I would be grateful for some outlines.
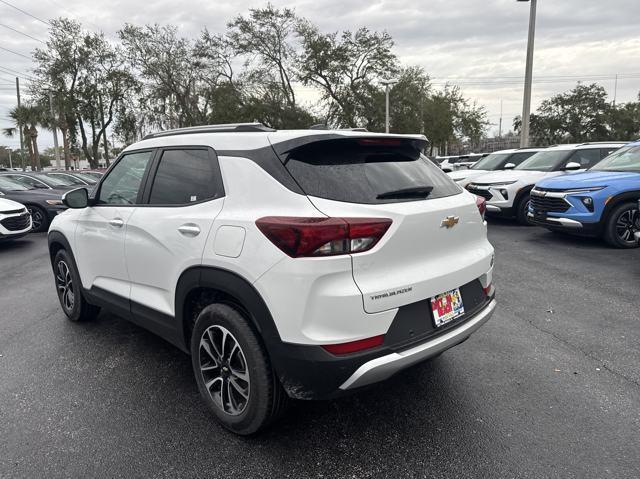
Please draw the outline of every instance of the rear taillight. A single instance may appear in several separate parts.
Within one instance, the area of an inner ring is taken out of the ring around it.
[[[360,340],[345,343],[326,345],[322,345],[322,348],[331,353],[337,355],[353,353],[380,346],[384,341],[384,335],[380,335]]]
[[[265,236],[276,246],[291,257],[311,257],[328,256],[363,252],[373,248],[386,232],[393,221],[387,218],[338,218],[316,217],[281,217],[273,216],[258,219],[255,224]]]
[[[477,206],[481,216],[484,219],[486,211],[486,200],[485,198],[480,196],[476,196],[476,206]]]

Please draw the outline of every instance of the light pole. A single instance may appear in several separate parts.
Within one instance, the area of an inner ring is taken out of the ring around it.
[[[525,80],[523,105],[521,127],[520,147],[525,147],[529,146],[530,104],[531,102],[532,75],[533,60],[535,27],[537,0],[516,0],[522,2],[530,1],[530,11],[526,61]]]
[[[390,121],[389,116],[390,118],[389,111],[389,98],[390,86],[396,84],[398,80],[393,80],[387,79],[389,80],[381,80],[381,84],[385,86],[385,103],[386,107],[385,126],[385,132],[389,134],[389,125]]]

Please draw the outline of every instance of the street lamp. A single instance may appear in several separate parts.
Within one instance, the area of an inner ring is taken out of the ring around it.
[[[535,30],[536,10],[537,0],[516,0],[519,2],[525,2],[530,1],[530,9],[529,26],[527,48],[525,77],[524,94],[522,116],[520,146],[527,147],[529,143],[530,108],[531,99],[532,77],[533,57]]]
[[[389,96],[390,86],[399,82],[396,80],[389,79],[385,80],[382,80],[380,83],[385,86],[386,107],[385,126],[385,132],[389,134]]]

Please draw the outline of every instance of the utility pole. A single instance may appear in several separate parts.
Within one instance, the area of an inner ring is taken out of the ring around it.
[[[498,138],[501,138],[502,130],[503,112],[503,101],[501,98],[500,105],[500,112],[499,127]]]
[[[10,169],[13,170],[12,157],[12,152],[11,148],[8,148],[9,161]]]
[[[520,146],[525,147],[529,146],[530,105],[531,101],[532,76],[533,58],[534,47],[535,27],[537,0],[516,0],[519,1],[530,1],[530,9],[529,26],[527,48],[525,76],[524,94],[522,116]]]
[[[615,109],[616,104],[617,94],[618,78],[618,74],[616,74],[615,76],[614,91],[613,106]]]
[[[61,169],[61,162],[58,141],[56,125],[56,119],[53,106],[53,102],[52,93],[49,89],[49,102],[51,118],[52,123],[51,124],[53,134],[55,155],[56,167],[57,171]]]
[[[389,105],[389,98],[390,86],[398,82],[395,80],[381,80],[381,84],[385,86],[385,103],[386,107],[385,124],[385,133],[389,133],[390,114],[389,111],[390,110]]]
[[[20,142],[21,166],[23,171],[26,171],[25,165],[24,152],[24,141],[23,136],[22,125],[18,125],[19,134]],[[17,101],[17,105],[19,108],[21,104],[20,91],[19,77],[16,77],[16,85]]]

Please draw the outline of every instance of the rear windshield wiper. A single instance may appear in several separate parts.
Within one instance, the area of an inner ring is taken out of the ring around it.
[[[377,195],[377,199],[407,198],[425,198],[429,196],[433,189],[433,186],[422,186],[418,187],[414,187],[401,189],[387,192]]]

